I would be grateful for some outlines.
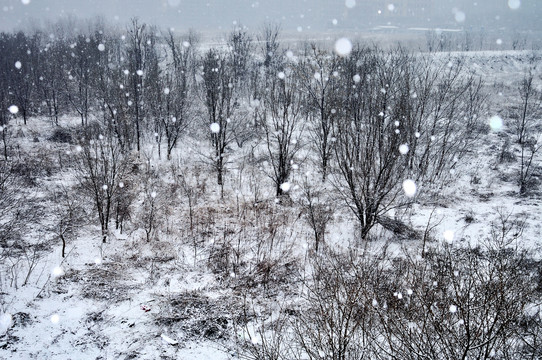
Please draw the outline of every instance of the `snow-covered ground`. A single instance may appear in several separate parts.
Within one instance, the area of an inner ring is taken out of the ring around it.
[[[129,226],[124,235],[116,232],[106,244],[101,244],[99,228],[91,223],[79,229],[77,237],[68,241],[66,258],[61,258],[60,239],[34,225],[24,237],[36,243],[45,240],[48,247],[40,256],[25,285],[24,280],[31,262],[29,255],[18,264],[2,264],[0,282],[0,359],[221,359],[240,358],[240,344],[246,331],[238,325],[245,299],[251,298],[257,305],[286,298],[288,291],[300,285],[287,281],[299,278],[312,246],[310,227],[300,218],[299,195],[293,187],[291,205],[274,202],[272,184],[261,171],[252,178],[246,173],[242,184],[238,181],[239,169],[232,169],[227,177],[224,201],[213,183],[214,175],[196,154],[203,149],[189,151],[180,144],[173,161],[188,167],[201,166],[201,174],[190,181],[203,184],[203,190],[194,209],[200,222],[193,231],[188,228],[188,203],[183,197],[167,216],[169,229],[163,228],[156,241],[147,242],[136,225]],[[408,225],[422,233],[431,225],[432,242],[444,241],[474,245],[489,237],[491,224],[499,219],[499,213],[526,221],[520,242],[536,259],[541,257],[542,214],[540,189],[519,197],[517,181],[518,161],[500,163],[498,157],[506,137],[512,137],[505,108],[517,100],[517,86],[529,64],[530,52],[482,52],[467,54],[467,68],[484,78],[490,101],[489,114],[499,114],[504,120],[503,128],[483,135],[437,197],[414,205],[407,213]],[[47,119],[32,118],[25,127],[20,119],[14,127],[15,140],[22,153],[32,156],[45,155],[55,161],[73,146],[48,141],[55,128]],[[49,192],[67,182],[71,175],[60,172],[49,175],[38,175],[35,187],[21,190],[21,195],[41,200],[43,208],[54,212],[54,202]],[[354,244],[355,228],[352,216],[345,209],[338,209],[328,229],[325,241],[331,246]],[[157,158],[155,145],[149,145],[151,160],[166,179],[171,163]],[[422,247],[420,241],[396,241],[391,244],[398,250],[404,246],[415,252]],[[266,258],[271,269],[274,260],[281,268],[269,272],[257,261]],[[227,239],[236,239],[228,243],[231,258],[225,259],[219,256]],[[270,289],[266,286],[268,273],[280,278]],[[74,127],[78,119],[62,118],[61,126]],[[539,179],[542,153],[538,153],[534,161]],[[205,145],[193,139],[184,139],[192,148]],[[43,216],[43,229],[57,214]],[[517,158],[519,147],[511,140],[510,150]],[[229,274],[215,271],[217,266],[229,268]],[[258,196],[253,193],[256,187],[260,192]]]

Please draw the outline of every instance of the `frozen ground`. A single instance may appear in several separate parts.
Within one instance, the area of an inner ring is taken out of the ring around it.
[[[60,252],[60,241],[36,227],[26,237],[37,242],[47,238],[49,248],[40,257],[26,284],[22,285],[31,262],[28,257],[19,264],[2,264],[0,304],[2,318],[0,326],[0,359],[222,359],[239,358],[239,345],[246,330],[238,327],[237,320],[242,314],[242,303],[249,297],[258,304],[284,298],[297,284],[287,282],[300,274],[289,272],[288,263],[295,269],[302,268],[310,247],[310,229],[299,218],[295,189],[292,194],[292,204],[277,204],[266,189],[269,182],[236,184],[234,170],[227,181],[225,201],[212,189],[213,175],[204,168],[201,179],[209,177],[207,193],[203,194],[196,208],[201,222],[194,232],[187,229],[187,203],[181,202],[170,215],[170,230],[161,232],[158,241],[146,242],[139,229],[132,227],[123,234],[116,233],[107,244],[101,245],[98,227],[86,225],[67,246],[67,256],[63,259]],[[490,97],[490,114],[500,114],[504,119],[504,128],[483,135],[465,163],[452,176],[437,198],[413,206],[407,213],[409,225],[422,232],[431,224],[432,241],[476,243],[488,237],[491,223],[497,220],[499,211],[526,220],[521,242],[535,256],[540,257],[542,226],[541,191],[534,191],[523,197],[518,196],[517,175],[519,162],[499,163],[498,157],[505,139],[511,136],[504,108],[514,101],[518,83],[528,65],[528,52],[484,52],[468,54],[467,68],[484,77]],[[49,154],[52,159],[70,146],[47,141],[55,128],[45,119],[31,119],[27,126],[18,123],[16,141],[22,150],[30,154]],[[328,230],[327,241],[332,247],[354,243],[354,223],[347,211],[339,210]],[[40,176],[34,189],[21,190],[21,194],[43,199],[45,208],[54,209],[48,191],[70,179],[58,173],[51,176]],[[222,242],[229,234],[238,234],[244,241],[235,249],[240,256],[226,264],[216,263]],[[281,259],[281,268],[272,274],[285,280],[268,287],[269,273],[256,262],[264,251],[272,259]],[[281,234],[279,242],[256,249],[255,238],[265,236],[270,228]],[[178,162],[189,167],[200,163],[200,159],[184,149],[178,149]],[[395,248],[407,247],[416,252],[421,246],[418,240],[392,241]],[[155,157],[151,160],[167,174],[168,163]],[[258,184],[261,188],[259,204],[254,204],[252,191]],[[77,120],[65,118],[61,126],[72,126]],[[232,270],[227,276],[215,269],[224,266]],[[512,140],[511,151],[517,156],[519,151]],[[542,159],[540,152],[534,162],[540,167]],[[13,281],[15,271],[19,278]]]

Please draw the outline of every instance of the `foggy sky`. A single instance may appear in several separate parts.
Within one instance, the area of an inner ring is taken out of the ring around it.
[[[0,0],[0,30],[7,31],[26,28],[31,24],[75,16],[80,19],[91,18],[100,15],[109,22],[125,25],[131,17],[138,17],[143,21],[164,28],[174,28],[183,31],[190,28],[200,31],[220,31],[230,29],[234,21],[255,30],[267,22],[280,23],[284,31],[307,33],[334,30],[344,31],[351,30],[368,30],[378,26],[386,26],[467,29],[497,31],[531,31],[538,32],[542,30],[542,0],[521,0],[521,6],[513,11],[508,5],[508,0],[356,0],[356,5],[349,9],[345,4],[345,0]],[[459,10],[464,16],[464,21],[461,16],[455,16]],[[388,10],[393,3],[393,11]],[[427,6],[419,5],[425,2]]]

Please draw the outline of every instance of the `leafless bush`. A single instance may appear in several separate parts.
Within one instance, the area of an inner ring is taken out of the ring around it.
[[[522,234],[512,230],[522,227],[505,216],[494,224],[490,239],[484,242],[484,247],[464,248],[446,245],[428,252],[424,260],[407,258],[396,261],[392,272],[387,276],[382,277],[388,289],[382,288],[379,301],[380,305],[375,310],[379,318],[379,335],[382,340],[379,357],[411,358],[413,353],[418,357],[433,359],[484,359],[494,357],[511,359],[520,357],[521,343],[517,325],[523,319],[526,307],[534,300],[533,276],[526,253],[511,244]]]
[[[311,262],[312,277],[305,282],[305,291],[285,322],[273,323],[266,312],[255,312],[250,322],[259,326],[250,333],[260,336],[246,350],[254,357],[281,359],[286,357],[309,359],[410,359],[414,356],[427,359],[487,359],[496,357],[505,359],[536,358],[541,337],[538,313],[539,295],[534,278],[539,275],[533,262],[517,244],[524,222],[502,213],[494,224],[489,237],[476,247],[461,247],[445,244],[429,248],[423,258],[411,257],[407,252],[398,257],[387,254],[385,249],[360,253],[335,253],[325,247]],[[295,338],[287,338],[293,330]]]
[[[145,231],[146,241],[157,240],[157,233],[161,228],[171,211],[173,199],[177,196],[176,191],[176,187],[163,183],[159,174],[150,168],[142,177],[140,200],[142,203],[139,212],[138,217],[142,226]]]
[[[76,237],[80,225],[84,222],[85,212],[81,205],[81,201],[77,194],[73,189],[61,186],[59,191],[53,191],[52,198],[53,206],[58,217],[50,230],[61,240],[62,244],[61,256],[64,258],[66,255],[66,248],[68,241]]]
[[[500,163],[510,163],[515,161],[516,157],[511,148],[510,138],[509,140],[508,136],[503,143],[499,155],[499,159],[498,159]]]
[[[258,314],[258,307],[245,296],[243,306],[243,314],[237,325],[241,334],[240,338],[241,342],[240,345],[243,352],[243,358],[258,360],[285,360],[294,358],[295,351],[292,347],[293,340],[291,332],[289,330],[289,314],[287,310],[279,308],[275,309],[270,313]]]
[[[304,215],[314,234],[315,246],[315,251],[318,252],[320,244],[324,243],[327,224],[332,220],[334,213],[333,204],[324,194],[322,190],[318,190],[314,187],[305,182],[303,189],[303,209]]]
[[[314,281],[307,285],[307,291],[304,297],[305,306],[302,307],[293,320],[293,328],[296,335],[296,343],[310,360],[323,358],[338,360],[362,359],[370,357],[373,340],[371,336],[376,320],[372,309],[375,296],[373,288],[378,281],[383,263],[379,263],[374,259],[362,256],[361,260],[356,260],[356,255],[332,253],[329,249],[325,249],[322,254],[312,260]]]

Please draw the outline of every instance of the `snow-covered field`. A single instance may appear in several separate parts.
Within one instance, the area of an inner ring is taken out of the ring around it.
[[[144,151],[150,165],[154,166],[167,184],[176,181],[170,170],[172,162],[182,169],[200,169],[189,180],[191,185],[200,189],[193,209],[196,224],[190,229],[188,197],[180,194],[175,204],[160,215],[163,219],[157,238],[147,243],[144,232],[134,220],[122,234],[117,230],[104,245],[94,218],[90,218],[67,243],[65,259],[61,255],[61,241],[50,230],[58,215],[52,193],[71,182],[74,174],[65,172],[57,163],[75,146],[49,140],[56,128],[45,118],[31,118],[25,126],[19,118],[13,126],[14,140],[21,155],[54,163],[49,173],[39,172],[31,186],[21,185],[19,196],[33,202],[43,214],[38,222],[27,229],[24,238],[34,244],[42,243],[45,248],[36,253],[29,249],[16,261],[0,264],[0,359],[221,359],[244,358],[243,346],[251,328],[240,320],[248,307],[256,314],[277,304],[284,308],[293,301],[309,268],[307,258],[313,252],[311,229],[302,218],[300,204],[302,175],[311,165],[304,164],[292,181],[291,202],[275,202],[273,185],[264,173],[232,167],[227,175],[224,200],[214,182],[214,174],[197,153],[205,152],[205,143],[189,136],[181,141],[171,161],[157,158],[156,144],[149,142]],[[525,222],[518,243],[536,259],[542,259],[542,192],[538,185],[526,195],[520,196],[517,182],[519,147],[514,141],[506,108],[518,101],[517,89],[531,57],[540,53],[510,52],[466,52],[466,68],[484,79],[489,99],[488,114],[499,115],[504,121],[502,128],[486,131],[435,197],[421,201],[404,211],[404,223],[421,233],[430,231],[429,247],[442,242],[475,246],[489,237],[492,225],[499,221],[499,213]],[[338,206],[326,232],[326,245],[337,249],[357,245],[355,220],[348,210]],[[420,239],[392,239],[388,246],[399,254],[403,251],[419,253],[422,246]],[[499,157],[506,138],[511,138],[509,151],[515,160],[500,162]],[[541,181],[542,151],[534,159],[536,181]],[[62,127],[73,127],[80,120],[66,117],[59,122]],[[376,242],[368,245],[377,250],[385,244]],[[240,157],[250,152],[246,147],[239,150]],[[538,67],[538,87],[542,84]]]

